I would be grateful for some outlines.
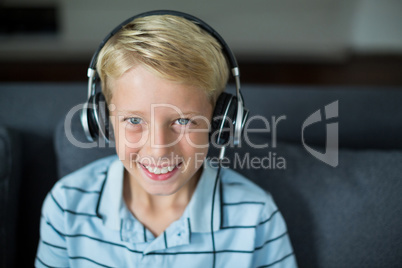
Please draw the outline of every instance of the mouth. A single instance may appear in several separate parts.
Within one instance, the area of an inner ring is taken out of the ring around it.
[[[141,169],[142,169],[147,176],[148,177],[153,180],[159,181],[163,181],[168,179],[172,177],[179,169],[181,167],[182,163],[178,163],[180,164],[162,167],[154,166],[150,166],[142,164],[140,164]]]
[[[149,172],[157,175],[161,174],[165,174],[172,171],[172,170],[176,168],[176,166],[159,167],[155,167],[147,166],[143,165]]]

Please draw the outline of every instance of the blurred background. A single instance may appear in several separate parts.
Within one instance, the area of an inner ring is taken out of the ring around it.
[[[215,28],[226,40],[237,55],[241,68],[243,82],[282,84],[336,84],[393,85],[402,83],[402,0],[263,0],[183,1],[179,0],[167,1],[158,0],[150,1],[120,0],[113,1],[103,0],[0,0],[0,81],[86,81],[86,69],[92,54],[105,35],[124,19],[141,12],[156,9],[173,9],[190,13],[203,19]]]

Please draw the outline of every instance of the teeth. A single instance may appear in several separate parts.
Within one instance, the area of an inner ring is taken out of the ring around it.
[[[149,172],[159,175],[160,174],[165,174],[172,171],[175,167],[176,166],[170,166],[161,168],[155,167],[145,166]]]
[[[160,174],[161,172],[162,171],[158,168],[156,166],[153,172],[155,174]]]

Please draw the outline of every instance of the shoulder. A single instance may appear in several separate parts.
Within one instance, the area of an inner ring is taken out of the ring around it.
[[[92,215],[95,213],[93,204],[97,202],[106,178],[109,167],[114,161],[118,161],[117,156],[109,156],[95,161],[68,175],[59,180],[53,187],[46,198],[43,207],[43,214],[48,214],[48,212],[55,211],[55,209],[61,212],[68,212],[73,215],[80,214],[87,215]]]
[[[73,188],[91,192],[92,191],[99,191],[102,185],[109,168],[112,163],[118,159],[117,156],[108,156],[110,157],[103,158],[93,162],[66,176],[59,180],[55,185],[51,191],[60,191],[63,189]]]
[[[230,169],[222,168],[221,174],[222,200],[224,208],[231,211],[235,210],[240,213],[245,213],[249,216],[249,220],[253,219],[254,223],[257,224],[271,217],[277,213],[278,209],[270,193],[266,191],[247,178],[235,171]]]
[[[230,193],[228,198],[232,201],[239,201],[237,202],[246,201],[251,201],[250,199],[256,202],[264,202],[272,200],[271,195],[266,191],[244,176],[237,172],[231,169],[222,168],[221,175],[222,186],[225,192],[230,192]]]

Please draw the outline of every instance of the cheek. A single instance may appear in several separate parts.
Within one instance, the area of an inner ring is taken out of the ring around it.
[[[138,148],[144,145],[146,142],[148,136],[148,132],[141,129],[139,129],[133,130],[128,127],[121,126],[119,132],[119,140],[122,144],[123,143],[132,148]]]
[[[182,149],[187,152],[185,153],[188,155],[192,155],[198,153],[206,154],[208,150],[209,146],[209,135],[208,133],[198,132],[193,132],[191,133],[187,133],[184,138],[183,136],[182,143]]]
[[[116,142],[116,148],[117,152],[120,157],[125,156],[129,156],[134,153],[137,153],[140,149],[147,141],[148,136],[147,131],[142,131],[138,129],[133,130],[123,124],[119,124],[119,126],[115,132]]]
[[[208,152],[209,144],[209,139],[207,133],[193,133],[184,138],[185,142],[182,143],[181,152],[183,153],[183,157],[187,159],[188,171],[192,172],[196,172],[203,164]]]
[[[201,129],[196,129],[190,130],[186,133],[184,138],[185,138],[188,144],[197,148],[201,148],[208,147],[209,143],[209,129],[207,128],[199,128]]]

